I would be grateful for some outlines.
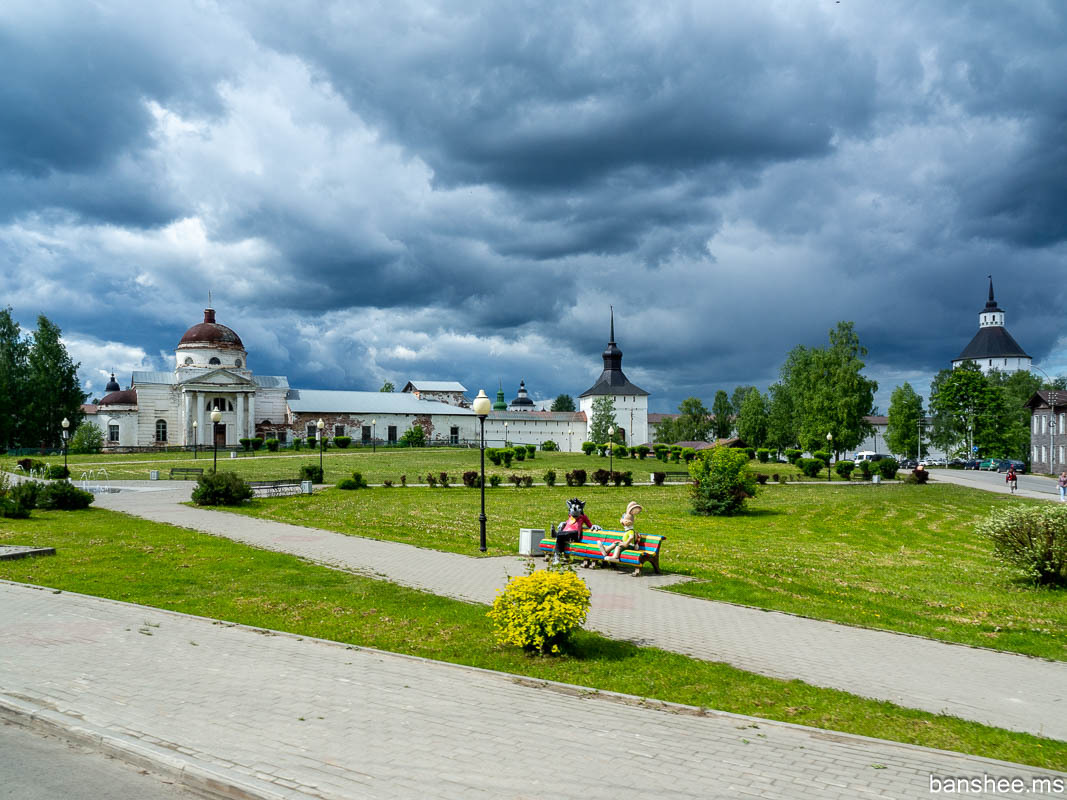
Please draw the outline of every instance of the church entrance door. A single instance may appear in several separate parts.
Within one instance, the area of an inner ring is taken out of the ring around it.
[[[219,447],[226,447],[226,424],[220,424],[215,425],[215,445]]]

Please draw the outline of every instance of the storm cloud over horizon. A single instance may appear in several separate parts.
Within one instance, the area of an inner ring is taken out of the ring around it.
[[[716,389],[772,382],[789,348],[823,344],[837,320],[854,320],[884,412],[891,388],[908,379],[920,394],[973,336],[991,273],[1011,333],[1047,372],[1067,372],[1067,92],[1067,13],[1061,4],[783,3],[339,3],[100,2],[92,5],[14,0],[0,8],[0,48],[8,74],[0,86],[0,298],[27,329],[41,312],[60,325],[88,390],[98,395],[112,368],[125,386],[133,368],[169,368],[180,334],[201,318],[210,290],[220,321],[240,333],[255,373],[287,375],[295,387],[377,389],[384,380],[452,379],[512,396],[523,378],[535,398],[583,392],[598,376],[612,304],[626,372],[664,412],[691,394],[710,402]]]

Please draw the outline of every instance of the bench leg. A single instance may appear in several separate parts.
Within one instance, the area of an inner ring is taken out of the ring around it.
[[[659,558],[658,554],[650,559],[654,569],[655,574],[661,574],[659,563]]]

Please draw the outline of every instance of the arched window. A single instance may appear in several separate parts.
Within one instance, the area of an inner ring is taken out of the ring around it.
[[[192,357],[187,356],[184,360],[184,364],[186,365],[190,365],[194,362],[193,361]]]
[[[215,410],[232,412],[234,410],[232,403],[224,398],[216,397],[208,401],[206,408],[208,412]]]
[[[156,421],[156,429],[155,442],[167,442],[167,424],[165,420],[161,419]]]
[[[239,358],[235,360],[235,367],[240,368],[242,367],[242,360]]]
[[[221,365],[221,360],[217,357],[213,357],[207,362],[211,365]]]

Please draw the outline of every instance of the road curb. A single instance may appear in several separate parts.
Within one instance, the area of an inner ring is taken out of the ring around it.
[[[169,749],[105,729],[26,699],[0,694],[0,719],[30,730],[86,747],[163,778],[210,800],[308,800],[312,796],[214,765],[208,765]]]

